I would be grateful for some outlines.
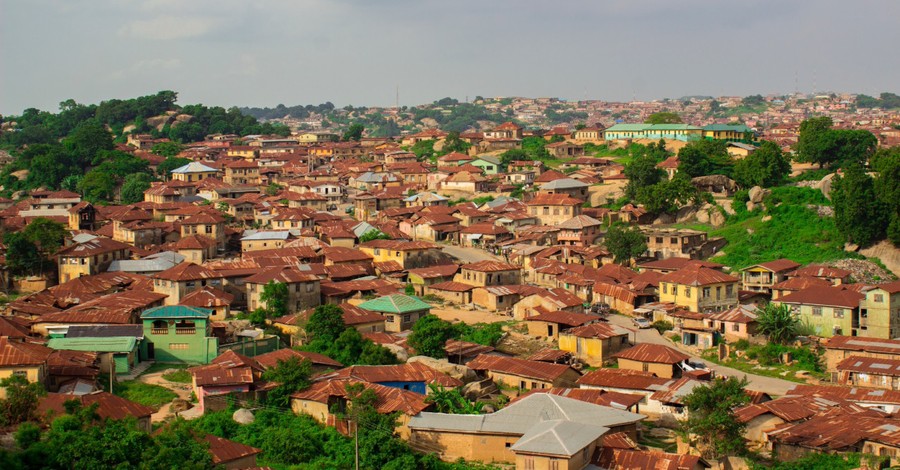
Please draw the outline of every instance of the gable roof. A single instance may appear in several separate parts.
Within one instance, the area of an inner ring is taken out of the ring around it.
[[[15,341],[11,341],[5,337],[0,337],[0,366],[16,366],[39,365],[45,364],[53,350],[47,347],[41,345]]]
[[[565,420],[553,420],[540,422],[531,427],[510,449],[515,452],[562,456],[569,457],[579,452],[607,432],[609,428],[586,423],[582,423]]]
[[[336,368],[343,367],[343,364],[325,355],[313,352],[303,351],[299,351],[288,348],[281,349],[258,355],[253,358],[259,365],[266,369],[275,367],[279,361],[285,361],[295,357],[301,360],[308,360],[311,364],[316,365],[328,366]]]
[[[602,368],[590,372],[578,379],[577,383],[582,386],[586,385],[600,387],[620,388],[634,390],[657,390],[670,380],[658,377],[654,373],[620,369],[614,369]]]
[[[669,282],[681,285],[696,286],[700,286],[721,283],[739,282],[739,278],[731,276],[716,270],[705,267],[698,263],[685,265],[685,267],[676,271],[665,275],[658,280],[661,282]]]
[[[222,276],[204,267],[191,262],[184,262],[164,271],[154,274],[152,278],[179,282],[184,281],[194,281],[204,279],[220,279]]]
[[[825,306],[834,306],[846,308],[858,308],[860,301],[866,296],[856,291],[847,289],[843,286],[812,286],[780,297],[777,301],[780,303]]]
[[[321,378],[327,380],[337,378],[346,379],[350,378],[371,383],[398,382],[415,382],[434,383],[442,386],[455,388],[464,385],[461,381],[419,362],[410,362],[405,364],[395,365],[367,366],[361,365],[347,367]]]
[[[141,315],[141,319],[157,319],[180,318],[208,318],[214,311],[204,308],[185,306],[177,306],[162,306],[149,309],[144,311]]]
[[[673,349],[666,346],[649,343],[641,343],[633,347],[615,354],[615,358],[631,360],[639,362],[644,362],[668,364],[674,364],[682,362],[690,358],[690,356]]]
[[[509,357],[497,356],[482,354],[466,364],[470,369],[477,370],[485,370],[551,382],[556,380],[568,371],[575,371],[570,366],[561,364],[556,364]]]

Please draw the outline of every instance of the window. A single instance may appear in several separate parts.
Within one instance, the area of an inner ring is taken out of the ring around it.
[[[23,378],[27,378],[27,370],[16,370],[13,372],[13,376],[21,377]]]
[[[535,466],[534,457],[529,456],[525,456],[524,459],[524,470],[535,470]]]
[[[406,322],[410,322],[411,320],[411,315],[404,315],[403,317],[403,321]]]
[[[663,243],[663,238],[661,237],[656,237],[655,240],[656,243],[659,244]]]
[[[645,372],[649,372],[649,364],[647,363],[643,363],[642,366],[642,370]]]
[[[739,332],[740,330],[740,324],[738,323],[734,323],[732,326],[733,333],[734,332]]]
[[[704,286],[702,296],[703,294],[703,298],[709,298],[711,293],[711,289],[709,287],[705,287]]]
[[[674,237],[670,238],[670,243],[675,244],[679,243],[678,242],[678,239]]]
[[[673,285],[672,291],[673,295],[677,297],[678,293],[678,287],[677,285]]]
[[[686,287],[685,290],[685,295],[688,299],[689,298],[691,297],[691,293],[692,289],[690,287]]]
[[[822,316],[822,308],[820,307],[813,307],[812,310],[812,315],[817,316]]]
[[[312,283],[307,283],[306,286],[306,292],[309,293],[313,292],[314,288],[314,284]]]
[[[726,297],[732,297],[734,293],[734,285],[732,284],[730,284],[726,286]]]
[[[874,302],[878,303],[882,303],[884,301],[884,297],[883,294],[874,294]]]
[[[185,350],[189,349],[189,347],[188,343],[169,343],[169,350]]]
[[[393,315],[390,315],[386,316],[386,322],[389,323],[393,323],[394,321],[394,317]]]
[[[844,309],[840,308],[837,308],[833,309],[833,314],[834,318],[843,318],[844,316]]]
[[[668,284],[664,283],[662,283],[663,291],[664,294],[668,294]]]

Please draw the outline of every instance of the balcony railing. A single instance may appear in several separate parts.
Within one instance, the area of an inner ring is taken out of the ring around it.
[[[168,328],[152,328],[150,333],[157,335],[167,335],[168,333]]]
[[[196,333],[196,328],[176,328],[176,334],[179,335],[192,335]]]

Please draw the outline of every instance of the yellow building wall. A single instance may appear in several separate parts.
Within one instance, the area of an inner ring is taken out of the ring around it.
[[[461,458],[470,461],[475,461],[489,463],[495,462],[502,463],[511,463],[515,461],[515,455],[506,445],[512,446],[521,436],[512,436],[485,434],[472,434],[442,431],[415,431],[411,432],[410,441],[413,445],[418,444],[432,448],[439,448],[443,450],[438,457],[445,461],[455,461]]]
[[[649,363],[645,363],[622,358],[618,358],[618,365],[620,369],[651,372],[662,378],[673,378],[673,366],[669,364]]]

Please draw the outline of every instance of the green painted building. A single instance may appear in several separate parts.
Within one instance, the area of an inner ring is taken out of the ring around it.
[[[90,352],[96,352],[100,361],[100,372],[107,372],[111,369],[110,358],[112,357],[116,374],[122,374],[129,373],[133,367],[139,363],[138,342],[136,338],[132,336],[124,337],[82,338],[51,338],[47,345],[50,349]]]
[[[628,139],[637,140],[645,139],[656,140],[663,139],[670,140],[689,141],[698,140],[703,137],[703,128],[685,124],[617,124],[605,130],[604,135],[605,140],[624,140]]]
[[[148,358],[163,362],[182,362],[207,364],[217,356],[218,344],[218,339],[211,336],[211,328],[209,318],[213,312],[209,309],[183,306],[163,306],[146,310],[141,315],[145,338],[148,344]]]
[[[429,314],[431,306],[425,302],[416,297],[402,294],[393,294],[365,302],[358,305],[359,308],[380,313],[385,316],[385,330],[389,332],[398,332],[410,329],[417,320]]]
[[[703,126],[703,137],[707,139],[714,140],[739,141],[749,142],[753,140],[755,135],[752,129],[742,124],[715,124]]]
[[[475,157],[475,159],[470,163],[474,166],[481,168],[485,175],[495,175],[499,172],[501,161],[499,158],[486,155]]]

